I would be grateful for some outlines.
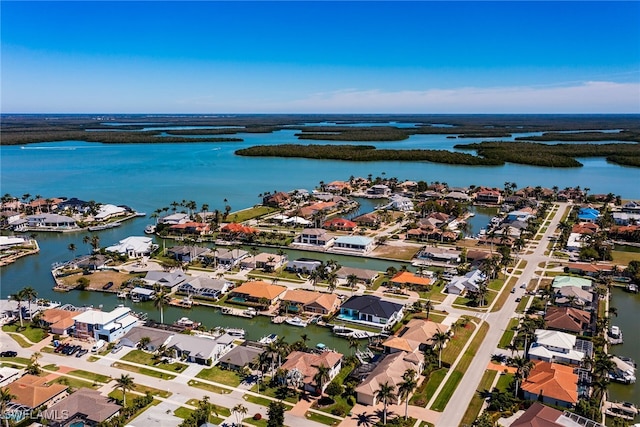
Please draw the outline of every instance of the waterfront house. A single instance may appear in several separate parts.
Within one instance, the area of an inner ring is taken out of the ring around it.
[[[159,224],[173,225],[186,223],[190,220],[189,215],[185,213],[174,213],[161,218],[158,221]]]
[[[616,225],[622,225],[624,226],[632,224],[634,225],[640,223],[640,213],[632,213],[616,212],[612,214],[612,216],[614,221]]]
[[[291,198],[289,194],[282,192],[277,192],[273,194],[265,195],[263,198],[262,204],[266,206],[285,208],[290,204]]]
[[[572,276],[556,276],[552,283],[552,288],[556,289],[567,286],[574,286],[579,287],[586,290],[591,289],[592,281],[588,279]]]
[[[166,344],[167,341],[170,336],[174,335],[174,332],[164,330],[145,326],[135,326],[121,338],[119,342],[121,345],[133,348],[137,347],[142,338],[148,337],[149,341],[142,350],[154,352],[160,347]]]
[[[47,425],[53,427],[94,426],[108,421],[118,415],[122,407],[111,400],[108,396],[104,396],[97,390],[82,387],[42,412],[43,419],[47,421]]]
[[[500,191],[494,190],[487,189],[479,191],[475,194],[475,199],[476,203],[485,204],[489,204],[496,205],[502,203],[502,195]]]
[[[295,272],[299,273],[308,274],[316,269],[322,265],[321,261],[313,259],[304,258],[300,258],[289,262],[286,265],[286,270]]]
[[[590,341],[579,339],[574,335],[563,332],[557,331],[539,329],[535,331],[535,341],[530,347],[528,354],[528,358],[534,361],[539,360],[549,362],[554,362],[575,365],[579,365],[585,356],[591,357],[593,351],[593,347]]]
[[[390,195],[391,194],[391,190],[387,185],[381,184],[376,184],[367,189],[366,192],[367,195],[372,196],[386,197]]]
[[[568,273],[574,273],[594,277],[598,276],[602,274],[611,274],[614,267],[610,264],[594,263],[590,263],[576,262],[574,263],[568,263],[564,270]],[[581,285],[586,287],[586,284]]]
[[[393,194],[390,198],[390,202],[386,205],[379,209],[387,209],[399,211],[404,212],[411,211],[415,208],[412,200],[406,197],[397,194]]]
[[[445,287],[446,292],[450,294],[461,295],[469,292],[473,293],[478,291],[481,284],[486,281],[486,277],[478,268],[467,273],[463,276],[454,276]]]
[[[574,373],[572,367],[541,361],[537,361],[528,376],[522,383],[521,387],[524,395],[525,400],[539,401],[547,404],[569,408],[574,407],[578,400],[578,375]]]
[[[107,342],[111,342],[115,341],[123,336],[139,323],[138,318],[133,315],[129,307],[118,307],[109,312],[91,309],[83,312],[73,317],[75,324],[75,336],[79,338],[92,338],[96,340],[103,340]]]
[[[171,225],[169,228],[170,232],[173,233],[183,235],[190,235],[199,236],[206,235],[211,233],[211,226],[207,223],[195,222],[191,221],[180,224]]]
[[[375,243],[374,239],[364,236],[340,236],[335,239],[333,243],[332,250],[336,250],[353,252],[362,253],[360,254],[367,253],[373,249]]]
[[[271,306],[281,299],[288,287],[269,284],[263,281],[251,281],[244,283],[238,287],[232,290],[229,296],[229,301],[233,303],[252,305],[263,305]]]
[[[99,206],[98,211],[96,215],[94,215],[94,220],[99,222],[103,222],[109,219],[117,217],[124,216],[129,212],[125,207],[118,206],[111,204],[103,204]]]
[[[75,265],[75,267],[83,270],[92,271],[101,270],[107,268],[107,265],[112,261],[111,258],[101,254],[94,254],[90,255],[83,256],[71,261],[70,263]]]
[[[343,303],[340,309],[340,314],[337,316],[336,321],[346,321],[367,326],[372,326],[380,328],[389,328],[402,319],[404,306],[400,304],[384,300],[372,295],[360,295],[358,296],[353,296]]]
[[[324,248],[328,247],[332,244],[334,240],[333,236],[330,236],[325,230],[317,228],[310,228],[302,230],[299,236],[297,236],[295,240],[297,244],[307,245]]]
[[[545,316],[544,315],[545,324],[548,329],[571,332],[581,335],[582,334],[590,333],[591,327],[591,315],[589,312],[572,307],[559,307],[553,306],[547,308]]]
[[[459,263],[462,252],[458,250],[452,248],[440,247],[435,247],[425,246],[417,253],[415,258],[418,260],[425,260],[442,263],[455,264]]]
[[[249,255],[247,251],[240,249],[230,249],[220,248],[215,251],[215,263],[220,266],[230,269],[236,266],[243,259]]]
[[[377,228],[380,223],[380,219],[376,213],[367,213],[353,218],[353,222],[354,222],[359,226],[373,228]]]
[[[640,213],[640,201],[630,201],[626,203],[621,208],[622,212],[631,213]]]
[[[286,371],[291,375],[295,370],[299,373],[297,377],[301,380],[301,387],[308,392],[323,393],[328,385],[336,376],[340,371],[343,358],[343,354],[333,351],[325,351],[318,353],[308,353],[300,351],[293,351],[287,357],[281,368]],[[324,366],[329,368],[329,379],[323,385],[322,389],[318,388],[314,378],[317,373],[320,366]]]
[[[306,313],[326,315],[330,314],[337,310],[340,304],[340,300],[337,295],[333,294],[300,289],[294,290],[287,290],[281,301],[281,307],[285,312],[289,313],[293,312],[298,313],[306,312]]]
[[[514,422],[510,424],[510,427],[578,427],[582,426],[597,427],[605,427],[604,425],[571,412],[564,412],[544,405],[536,401],[521,415]],[[508,424],[500,423],[502,419],[498,421],[498,425],[503,426]]]
[[[406,271],[400,271],[392,277],[388,282],[393,285],[398,287],[407,286],[411,287],[422,288],[426,287],[429,288],[432,282],[430,278],[426,277],[422,277],[410,272]]]
[[[41,377],[29,374],[27,374],[7,385],[5,389],[9,394],[14,396],[11,402],[33,410],[42,407],[47,407],[55,403],[63,398],[67,395],[68,385],[55,383],[47,384],[50,380],[46,377]]]
[[[226,240],[245,240],[256,235],[260,232],[258,229],[241,224],[237,223],[230,223],[221,227],[219,235],[219,238]]]
[[[559,306],[573,306],[585,309],[591,309],[593,301],[593,293],[576,286],[566,286],[556,289],[553,302]]]
[[[404,381],[403,376],[407,370],[411,369],[417,372],[421,372],[424,356],[420,357],[420,361],[415,359],[415,354],[404,351],[386,355],[355,389],[357,402],[364,405],[370,405],[374,406],[379,403],[376,396],[379,389],[382,384],[388,384],[396,389],[399,384]],[[388,403],[397,403],[397,399],[393,401]]]
[[[471,199],[465,192],[457,191],[452,191],[448,193],[443,197],[446,199],[454,200],[460,202],[467,202],[471,200]]]
[[[338,206],[338,202],[332,201],[336,196],[330,195],[328,196],[330,197],[329,201],[325,201],[317,202],[307,206],[301,208],[296,212],[299,212],[299,216],[306,218],[312,218],[315,214],[323,212],[327,213],[334,209]],[[321,194],[315,194],[314,192],[314,197],[321,198]]]
[[[347,193],[351,191],[351,187],[349,183],[344,181],[334,181],[330,183],[325,185],[325,190],[329,192],[334,193],[342,194],[346,192],[348,192]]]
[[[285,264],[287,260],[287,254],[279,255],[271,253],[262,252],[255,256],[251,256],[244,258],[241,262],[241,267],[251,269],[255,268],[262,269],[269,272],[274,271],[281,267]]]
[[[75,324],[74,317],[79,313],[72,311],[55,308],[51,308],[43,311],[39,319],[40,323],[44,328],[48,328],[52,334],[55,334],[63,336],[67,336],[72,334]]]
[[[0,213],[0,225],[5,226],[12,226],[21,220],[22,215],[20,212],[14,211],[3,211],[1,212]]]
[[[345,231],[349,232],[353,231],[357,228],[357,224],[353,221],[348,220],[344,218],[334,218],[329,220],[328,220],[323,223],[323,228],[331,230]]]
[[[140,301],[149,301],[154,299],[156,295],[155,289],[151,289],[142,287],[135,287],[129,291],[129,295],[132,299],[136,299]]]
[[[511,223],[517,221],[525,222],[526,223],[529,219],[535,217],[533,209],[528,207],[520,210],[508,212],[506,217],[505,222]]]
[[[368,285],[372,284],[380,274],[380,272],[373,270],[342,266],[336,273],[339,279],[343,280],[347,280],[350,275],[355,275],[358,282]]]
[[[184,294],[201,298],[216,299],[233,287],[234,283],[223,279],[215,279],[205,276],[195,276],[197,277],[190,278],[177,287],[177,293]]]
[[[143,280],[146,282],[145,287],[153,289],[159,286],[163,290],[171,293],[176,291],[179,286],[189,278],[186,274],[179,270],[178,271],[170,272],[152,270],[147,272]]]
[[[582,222],[597,222],[597,221],[600,216],[600,212],[596,209],[589,207],[584,207],[579,209],[578,216],[578,220]]]
[[[30,212],[41,213],[45,210],[49,213],[57,210],[59,204],[64,200],[60,198],[39,198],[30,202],[27,206]]]
[[[428,347],[433,347],[433,337],[438,333],[446,333],[450,328],[446,325],[438,323],[425,319],[413,318],[404,326],[403,326],[395,336],[390,337],[382,343],[384,353],[390,354],[400,351],[405,351],[408,353],[415,353],[420,356]]]
[[[234,337],[226,333],[218,337],[203,336],[197,335],[175,334],[170,337],[165,345],[170,350],[174,351],[177,357],[188,362],[196,363],[210,366],[233,347]]]
[[[203,259],[212,254],[211,249],[205,247],[195,246],[175,246],[167,249],[167,255],[181,262],[191,262],[195,260],[199,260]]]
[[[219,358],[218,364],[221,368],[239,371],[246,366],[252,365],[262,353],[266,351],[263,345],[254,342],[244,341],[242,345],[233,347],[231,350]]]
[[[148,256],[157,248],[157,246],[150,237],[138,236],[131,236],[117,242],[118,244],[106,247],[105,250],[108,252],[113,252],[128,256],[128,257],[133,259]]]
[[[75,220],[70,217],[62,215],[47,213],[43,214],[33,215],[26,216],[27,223],[27,227],[35,229],[42,229],[43,231],[52,230],[54,231],[59,230],[77,229],[78,227]]]

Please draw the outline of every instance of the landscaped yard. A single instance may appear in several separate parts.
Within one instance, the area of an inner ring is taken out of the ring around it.
[[[265,206],[259,205],[261,206],[257,206],[232,213],[228,215],[227,221],[234,222],[241,222],[246,221],[250,219],[256,218],[272,213],[279,211],[277,208]]]
[[[82,370],[74,370],[67,373],[70,375],[79,377],[87,379],[93,381],[103,383],[107,383],[112,379],[108,376],[104,375],[86,371]]]
[[[485,400],[482,396],[483,393],[491,391],[491,386],[496,376],[497,372],[492,370],[486,370],[482,378],[476,393],[473,397],[468,407],[462,420],[461,425],[472,425],[475,420],[478,416]]]
[[[257,384],[252,387],[251,390],[252,391],[271,397],[275,399],[281,399],[296,404],[299,400],[299,393],[296,391],[289,388],[283,387],[271,387],[266,383],[269,381],[265,381],[265,383],[260,383],[260,389],[258,392],[258,386]]]
[[[190,380],[188,383],[189,386],[200,388],[204,390],[209,391],[220,394],[227,394],[231,392],[227,389],[214,385],[208,383],[204,383],[196,380]]]
[[[410,404],[416,406],[425,407],[431,397],[435,392],[441,382],[444,378],[447,372],[446,368],[443,368],[432,372],[427,380],[423,381],[410,400]]]
[[[227,370],[222,369],[216,366],[201,370],[195,377],[235,387],[241,383],[241,379],[235,371]]]
[[[177,377],[174,375],[160,371],[147,368],[144,368],[128,364],[128,363],[115,362],[110,366],[129,371],[143,374],[149,376],[166,380],[171,380]]]
[[[340,421],[340,420],[330,417],[324,415],[318,414],[314,412],[308,411],[305,415],[306,418],[312,421],[331,426],[336,425],[341,422]]]
[[[127,361],[145,365],[164,370],[178,373],[182,372],[186,369],[188,365],[181,363],[162,363],[160,358],[154,358],[154,355],[141,350],[132,350],[120,359],[122,361]]]
[[[512,341],[515,335],[515,330],[519,323],[519,318],[511,318],[499,342],[498,347],[502,349],[506,349],[507,347]]]
[[[19,333],[25,337],[34,344],[41,341],[48,336],[48,332],[41,328],[32,326],[30,323],[26,322],[24,329],[20,328],[20,322],[15,323],[2,326],[2,330],[5,332]]]
[[[225,417],[225,418],[231,415],[231,410],[228,408],[214,404],[210,402],[213,412],[218,416]],[[197,399],[191,399],[186,402],[186,404],[196,407],[200,401]]]
[[[102,386],[93,382],[81,380],[74,378],[61,376],[48,383],[49,384],[57,383],[66,385],[74,389],[83,388],[89,388],[96,389]]]

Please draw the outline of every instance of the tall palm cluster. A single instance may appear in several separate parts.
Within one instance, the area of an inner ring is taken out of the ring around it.
[[[405,405],[405,413],[404,418],[408,419],[408,408],[409,398],[418,386],[418,375],[416,371],[412,369],[408,369],[403,373],[402,380],[397,386],[388,382],[382,383],[375,393],[376,400],[383,403],[383,424],[387,424],[387,419],[388,405],[400,401],[404,401]]]
[[[20,328],[24,328],[23,312],[22,307],[23,302],[28,302],[28,308],[29,318],[32,319],[32,312],[31,307],[32,303],[36,302],[37,298],[37,291],[33,288],[28,286],[9,296],[11,300],[17,302],[18,306],[18,312],[20,324]]]
[[[316,285],[320,282],[326,282],[328,285],[328,291],[332,294],[335,290],[338,282],[338,278],[337,271],[341,266],[334,260],[329,260],[325,262],[321,262],[317,268],[310,272],[308,277],[312,284],[315,290]],[[357,276],[356,279],[357,282]]]

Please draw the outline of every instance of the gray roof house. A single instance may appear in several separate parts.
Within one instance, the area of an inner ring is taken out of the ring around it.
[[[121,338],[120,343],[121,344],[128,347],[136,347],[142,338],[146,337],[150,338],[150,342],[146,345],[145,349],[149,351],[155,351],[168,340],[168,338],[175,334],[172,332],[144,326],[136,326]]]
[[[241,345],[235,347],[219,359],[219,365],[224,368],[235,370],[238,370],[252,363],[258,356],[266,351],[264,347],[257,343],[252,345],[251,342],[246,341]]]
[[[383,300],[378,297],[370,295],[362,295],[360,296],[353,296],[343,303],[337,318],[338,321],[344,321],[382,328],[387,328],[391,326],[401,319],[403,315],[404,305]]]
[[[194,335],[177,334],[172,336],[165,345],[176,352],[177,357],[185,359],[186,361],[200,364],[211,365],[213,361],[217,360],[231,349],[233,345],[234,337],[226,333],[218,337],[212,337],[199,335],[193,336]]]
[[[171,256],[177,260],[183,262],[190,262],[194,260],[204,258],[212,252],[211,249],[203,247],[195,246],[174,246],[168,250],[168,255]]]
[[[215,279],[205,276],[197,276],[181,284],[177,289],[178,293],[191,295],[204,298],[216,299],[229,290],[233,285],[233,283],[226,280],[219,279]]]
[[[95,425],[106,421],[118,415],[122,407],[119,405],[111,402],[108,397],[103,396],[99,391],[86,388],[81,388],[60,401],[51,406],[45,411],[43,411],[43,418],[47,420],[47,424],[54,427],[81,425]]]
[[[248,252],[244,250],[238,249],[228,249],[222,248],[216,250],[215,255],[216,264],[217,263],[224,266],[233,267],[244,258],[248,256]]]
[[[453,277],[449,283],[445,287],[446,291],[450,294],[460,295],[465,292],[476,292],[479,288],[480,283],[485,280],[485,275],[478,269],[469,272],[463,276],[457,276]]]
[[[347,279],[348,276],[352,274],[358,278],[358,281],[367,284],[371,283],[379,276],[380,272],[374,270],[346,267],[342,266],[336,273],[339,279]]]
[[[170,272],[158,271],[149,271],[144,279],[147,283],[149,287],[154,287],[155,285],[159,285],[174,293],[178,286],[189,278],[181,271]]]

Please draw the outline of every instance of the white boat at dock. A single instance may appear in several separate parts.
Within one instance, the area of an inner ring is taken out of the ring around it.
[[[128,296],[128,292],[126,291],[120,291],[119,293],[118,291],[117,298],[123,299],[126,299]]]
[[[284,321],[288,324],[294,326],[302,327],[306,327],[308,324],[308,322],[296,316],[292,318],[288,318]]]
[[[621,330],[618,326],[612,325],[607,335],[607,341],[612,345],[618,344],[622,344],[623,342],[623,335]]]
[[[175,327],[176,326],[183,327],[187,329],[192,329],[196,328],[201,325],[201,324],[202,323],[193,321],[187,317],[182,317],[174,322]]]
[[[224,328],[224,331],[228,334],[232,336],[237,337],[244,338],[244,337],[246,333],[244,329],[238,328]]]
[[[111,223],[93,226],[88,227],[88,231],[92,231],[91,232],[115,228],[121,225],[121,223],[119,222],[115,222]]]
[[[268,345],[277,340],[278,336],[277,334],[271,334],[267,336],[265,336],[259,340],[259,343],[266,344]]]
[[[258,312],[253,308],[249,308],[244,310],[232,308],[233,307],[222,307],[221,309],[221,313],[227,315],[231,315],[235,316],[248,318],[252,318],[258,314]]]
[[[155,233],[156,229],[156,226],[152,224],[150,224],[145,227],[144,232],[146,234],[151,234]]]
[[[633,421],[638,414],[638,410],[635,405],[629,402],[612,402],[606,401],[603,406],[604,411],[605,415],[622,418],[626,420]]]
[[[380,335],[378,333],[349,328],[342,325],[334,325],[332,329],[333,334],[337,335],[337,336],[346,338],[351,337],[358,339],[366,339]]]

